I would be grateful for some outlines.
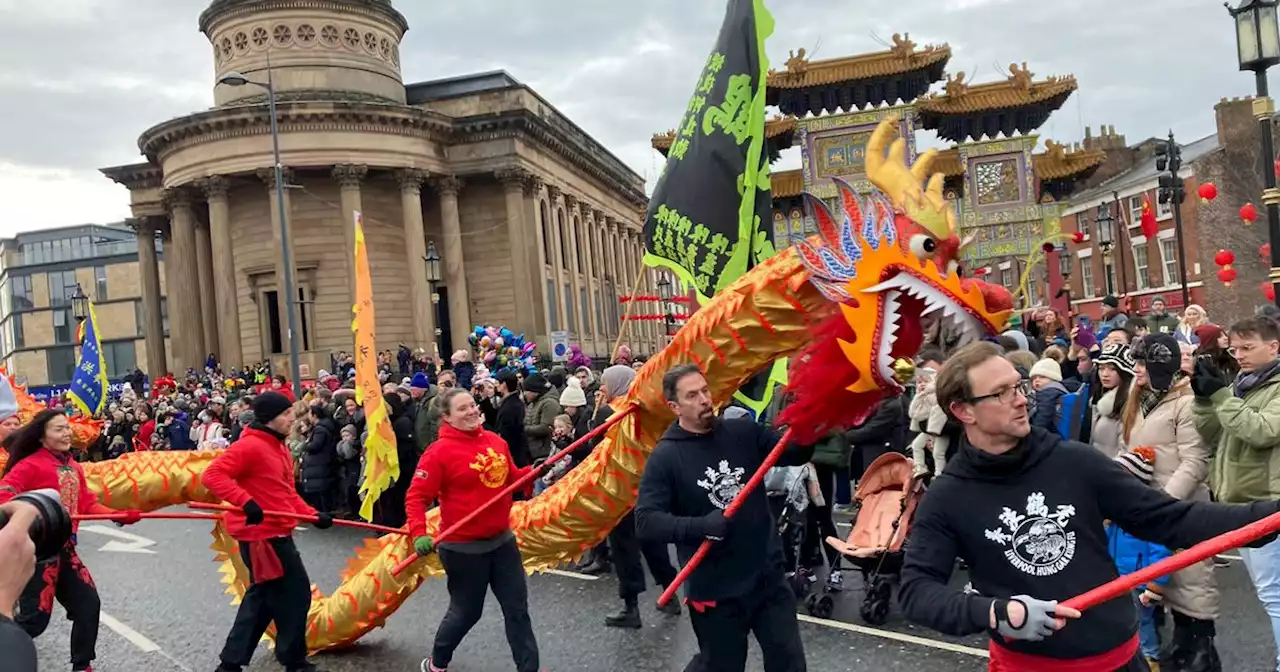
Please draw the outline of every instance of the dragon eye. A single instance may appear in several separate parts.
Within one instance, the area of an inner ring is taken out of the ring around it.
[[[912,253],[922,260],[932,258],[938,247],[937,241],[933,238],[927,235],[921,234],[917,234],[910,239],[910,248]]]

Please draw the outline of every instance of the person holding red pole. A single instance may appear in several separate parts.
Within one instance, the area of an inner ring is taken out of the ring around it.
[[[1028,424],[1027,386],[996,344],[981,342],[963,347],[951,356],[937,378],[936,389],[939,405],[964,428],[957,451],[920,505],[906,548],[900,595],[904,612],[910,620],[945,633],[961,636],[989,631],[990,671],[1080,672],[1145,671],[1149,668],[1139,649],[1137,604],[1127,592],[1082,613],[1058,603],[1118,578],[1118,571],[1108,552],[1105,520],[1137,538],[1172,548],[1184,548],[1247,525],[1279,511],[1276,501],[1234,505],[1176,500],[1160,489],[1148,487],[1098,450]],[[947,585],[959,557],[968,563],[973,593],[955,590]],[[1162,359],[1164,355],[1149,350],[1145,357]]]
[[[786,581],[782,546],[763,487],[751,491],[732,520],[723,513],[781,438],[774,429],[746,420],[724,420],[717,418],[707,381],[698,367],[686,364],[669,370],[663,377],[663,395],[678,420],[667,430],[646,463],[634,512],[637,537],[643,542],[675,543],[681,563],[686,565],[706,538],[717,541],[686,581],[686,606],[700,649],[685,672],[742,672],[746,667],[748,635],[753,632],[762,652],[765,672],[804,672],[807,668],[795,611],[795,596]],[[812,459],[813,445],[785,449],[777,466],[800,466]]]
[[[142,518],[137,510],[120,512],[100,504],[88,486],[82,467],[71,457],[72,431],[66,415],[59,410],[47,409],[36,414],[29,423],[8,436],[5,441],[10,457],[0,482],[0,505],[21,494],[32,490],[51,489],[59,492],[63,507],[71,514],[101,514],[124,513],[121,524],[133,524]],[[72,622],[70,645],[72,670],[89,671],[95,658],[101,608],[100,598],[92,577],[76,551],[76,534],[78,523],[73,522],[73,534],[65,547],[52,559],[38,566],[19,598],[16,622],[32,639],[42,634],[50,622],[55,596]]]
[[[442,422],[437,440],[423,453],[417,465],[406,498],[406,514],[416,553],[423,557],[437,549],[447,576],[450,605],[438,629],[431,655],[420,663],[422,672],[446,672],[457,647],[482,615],[486,594],[491,588],[502,609],[507,637],[518,672],[538,672],[539,652],[528,609],[528,592],[522,558],[509,521],[513,499],[510,495],[489,507],[439,545],[426,533],[426,512],[435,500],[440,500],[440,529],[445,529],[468,514],[484,506],[505,487],[525,476],[533,467],[515,468],[507,445],[497,434],[483,429],[484,418],[473,396],[464,388],[451,388],[436,395]]]
[[[298,520],[287,516],[266,516],[263,511],[290,511],[317,518],[312,526],[325,530],[333,524],[331,516],[310,507],[296,491],[292,456],[284,442],[294,420],[291,400],[282,393],[267,391],[253,401],[254,422],[243,430],[239,439],[209,465],[201,479],[211,493],[243,511],[226,513],[227,532],[238,542],[242,560],[249,571],[251,583],[243,598],[221,654],[217,672],[239,672],[248,665],[261,638],[272,620],[276,625],[276,657],[288,672],[319,672],[307,659],[306,628],[312,590],[308,574],[291,536]]]

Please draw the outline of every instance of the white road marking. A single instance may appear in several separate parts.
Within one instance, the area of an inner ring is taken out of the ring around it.
[[[100,612],[100,622],[122,637],[144,653],[151,653],[161,651],[159,646],[135,630],[105,612]]]
[[[149,539],[113,528],[100,525],[86,525],[79,527],[80,531],[92,532],[122,540],[125,544],[120,541],[110,541],[98,550],[105,551],[123,552],[145,554],[155,554],[155,551],[149,549],[148,546],[154,546],[157,542]]]
[[[599,580],[599,576],[592,575],[569,571],[554,569],[546,569],[543,573],[582,580],[593,581]]]
[[[989,657],[989,653],[985,650],[957,644],[896,632],[831,620],[817,618],[802,614],[796,615],[800,621],[850,632],[893,640],[972,656],[985,658]]]

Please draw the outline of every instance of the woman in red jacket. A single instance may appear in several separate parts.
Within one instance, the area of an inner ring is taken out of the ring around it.
[[[450,605],[437,633],[431,656],[421,663],[422,672],[445,672],[457,646],[481,617],[486,594],[491,587],[503,611],[507,637],[518,672],[538,672],[539,653],[528,610],[528,593],[521,555],[508,521],[513,499],[509,496],[488,508],[439,546],[440,560],[447,574]],[[438,439],[428,447],[418,462],[406,499],[406,513],[416,552],[423,557],[436,548],[431,537],[427,536],[425,515],[432,502],[439,498],[441,510],[440,528],[445,529],[492,498],[509,484],[525,475],[530,468],[515,468],[507,445],[499,436],[482,428],[484,417],[469,391],[455,387],[436,396],[442,420]]]
[[[295,489],[293,458],[283,442],[293,422],[292,402],[281,393],[267,392],[258,396],[253,403],[254,421],[229,448],[206,469],[201,480],[212,494],[242,510],[226,514],[227,531],[239,544],[241,557],[250,573],[251,584],[244,595],[222,653],[218,672],[239,672],[247,666],[268,625],[274,620],[277,628],[276,657],[288,672],[314,672],[315,668],[307,660],[306,627],[311,598],[310,580],[291,535],[297,519],[265,515],[264,511],[283,511],[318,517],[313,527],[325,530],[333,524],[331,516],[306,504]]]
[[[60,411],[47,409],[38,413],[31,422],[9,436],[6,441],[10,458],[0,482],[0,505],[27,491],[46,489],[58,490],[64,508],[72,515],[124,513],[126,517],[118,522],[129,524],[139,522],[140,511],[119,512],[100,504],[93,492],[89,490],[82,468],[71,456],[72,430],[66,416]],[[54,558],[39,566],[20,597],[17,623],[33,638],[43,633],[50,620],[55,596],[73,622],[70,637],[72,670],[92,670],[99,625],[100,601],[93,579],[77,554],[75,547],[78,524],[73,522],[73,534],[67,545]]]

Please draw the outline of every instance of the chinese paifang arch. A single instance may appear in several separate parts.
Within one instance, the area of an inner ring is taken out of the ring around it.
[[[821,201],[813,200],[821,232],[798,249],[787,249],[729,285],[695,313],[667,347],[644,364],[628,394],[614,408],[637,404],[640,411],[611,429],[588,459],[535,499],[514,504],[510,520],[529,573],[551,569],[578,558],[601,541],[633,505],[646,458],[674,417],[660,394],[662,373],[679,364],[694,363],[704,371],[717,407],[727,403],[742,384],[777,359],[794,355],[812,343],[814,324],[842,313],[847,333],[840,341],[853,381],[847,389],[870,407],[895,385],[883,373],[883,358],[914,355],[894,351],[892,335],[902,323],[919,322],[924,312],[943,308],[958,324],[997,334],[1012,310],[1004,289],[956,275],[951,254],[921,256],[920,236],[938,234],[937,250],[959,251],[945,243],[956,235],[920,209],[935,205],[932,193],[920,181],[928,156],[911,168],[904,166],[898,140],[884,161],[868,161],[869,176],[881,192],[862,202],[841,182],[842,211],[830,212]],[[345,647],[384,623],[426,579],[444,575],[436,554],[394,577],[391,570],[413,551],[408,536],[391,535],[367,540],[353,552],[334,592],[326,596],[314,588],[308,623],[308,645],[311,652]],[[83,465],[90,487],[108,507],[149,511],[186,502],[216,502],[200,483],[200,475],[217,455],[214,451],[129,453],[119,459]],[[238,603],[247,587],[248,573],[221,521],[214,526],[211,546],[233,603]],[[878,129],[867,149],[881,157],[892,128],[888,121]],[[439,508],[428,512],[428,534],[439,531]],[[21,391],[27,409],[35,403]]]

